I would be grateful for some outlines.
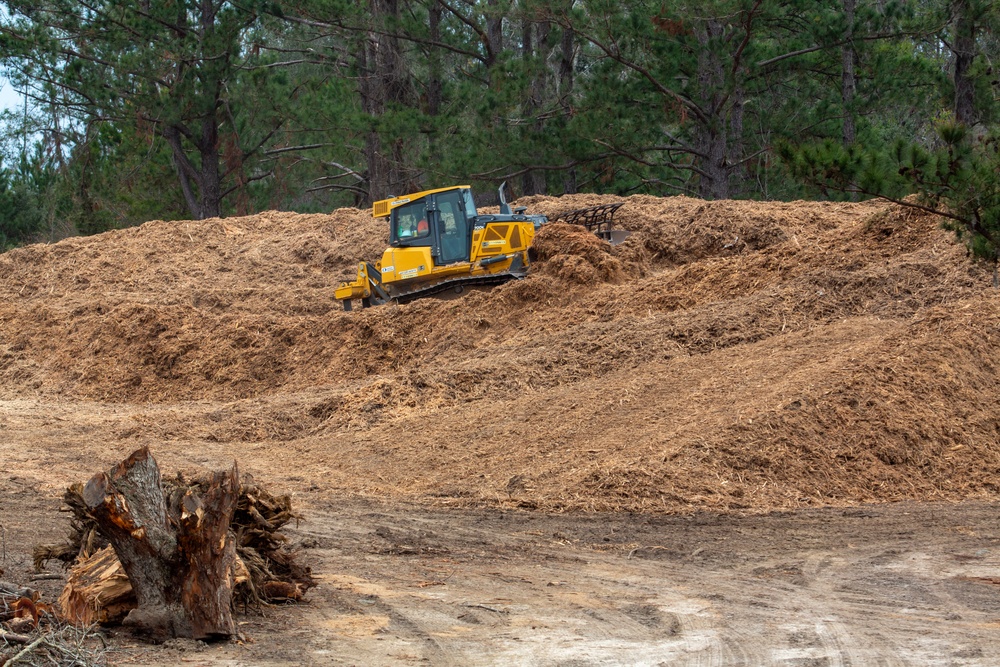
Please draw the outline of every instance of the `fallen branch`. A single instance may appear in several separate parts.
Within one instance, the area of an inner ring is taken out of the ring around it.
[[[10,658],[0,651],[0,666],[7,667],[14,664],[31,667],[105,667],[108,663],[106,656],[107,646],[105,639],[91,627],[76,628],[75,626],[50,622],[46,631],[34,636],[17,635],[20,639],[17,644],[28,644]],[[0,642],[0,650],[5,647]]]
[[[469,608],[481,609],[495,613],[500,614],[509,614],[509,611],[505,609],[498,609],[494,608],[481,604],[463,604],[462,606]]]
[[[5,664],[5,667],[8,667],[12,665],[22,658],[29,654],[35,648],[46,640],[46,635],[43,634],[33,641],[27,646],[8,660]]]
[[[31,637],[26,635],[10,632],[0,630],[0,639],[8,643],[25,644],[31,641]]]

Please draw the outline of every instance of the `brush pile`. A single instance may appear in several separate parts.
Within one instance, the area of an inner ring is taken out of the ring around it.
[[[41,619],[52,617],[52,611],[45,603],[41,602],[39,592],[29,587],[23,587],[8,582],[0,581],[0,622],[3,626],[0,630],[0,640],[11,642],[22,642],[23,634],[35,630],[38,626]]]
[[[89,627],[77,627],[62,623],[49,605],[41,600],[38,592],[30,587],[0,581],[0,667],[11,664],[29,667],[99,667],[106,664],[103,638]]]

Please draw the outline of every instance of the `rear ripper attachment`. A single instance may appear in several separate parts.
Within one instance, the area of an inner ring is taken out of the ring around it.
[[[352,310],[352,300],[360,299],[364,307],[395,301],[401,303],[451,290],[459,293],[468,286],[493,285],[525,277],[530,261],[528,251],[537,229],[548,222],[547,216],[526,214],[523,207],[512,209],[506,201],[503,184],[500,188],[500,214],[479,214],[474,203],[470,186],[462,185],[425,191],[373,203],[373,217],[389,219],[389,245],[378,262],[359,262],[356,279],[341,283],[335,292],[335,298],[343,302],[345,310]],[[567,212],[555,218],[574,224],[581,224],[614,245],[630,233],[612,229],[612,219],[620,203]]]
[[[553,218],[552,222],[562,222],[584,226],[590,231],[599,237],[607,241],[613,246],[619,244],[631,235],[632,231],[613,229],[613,218],[618,209],[623,206],[624,202],[601,205],[560,213]]]

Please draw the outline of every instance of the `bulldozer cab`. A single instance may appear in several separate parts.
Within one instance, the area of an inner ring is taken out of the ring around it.
[[[470,226],[477,212],[471,197],[471,190],[466,187],[459,187],[423,193],[408,197],[406,201],[392,202],[390,217],[390,245],[397,248],[412,247],[430,247],[435,266],[470,261]]]

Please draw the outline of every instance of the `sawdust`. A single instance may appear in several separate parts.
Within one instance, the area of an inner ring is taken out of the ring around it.
[[[536,274],[552,276],[562,281],[579,284],[608,283],[622,283],[627,279],[629,271],[621,260],[613,256],[611,246],[581,226],[557,222],[545,226],[538,230],[531,246],[533,259],[532,268]],[[642,270],[633,270],[635,274]]]
[[[318,216],[271,212],[249,217],[176,223],[150,222],[136,228],[0,254],[0,399],[46,396],[150,407],[112,432],[117,441],[185,438],[211,443],[268,442],[264,456],[315,475],[340,491],[457,505],[488,503],[547,509],[675,511],[698,507],[762,510],[778,507],[915,499],[998,498],[1000,419],[996,365],[1000,303],[989,269],[972,263],[935,218],[881,203],[763,203],[632,196],[615,218],[634,235],[613,250],[580,229],[556,223],[539,231],[529,278],[451,300],[431,299],[344,314],[332,297],[335,286],[362,259],[374,259],[385,245],[384,224],[353,208]],[[545,214],[622,200],[608,195],[523,198],[528,210]]]

